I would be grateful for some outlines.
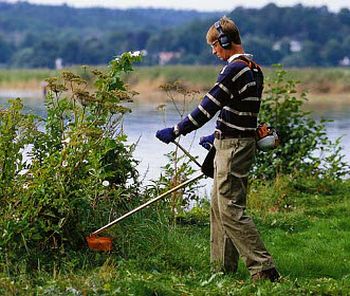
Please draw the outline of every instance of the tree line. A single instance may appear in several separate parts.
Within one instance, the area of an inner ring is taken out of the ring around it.
[[[162,9],[129,9],[125,10],[100,8],[73,8],[66,5],[56,6],[35,5],[24,2],[12,4],[0,2],[0,66],[5,67],[29,68],[42,67],[54,68],[56,59],[61,58],[64,65],[85,64],[106,64],[113,56],[126,51],[145,50],[146,55],[143,64],[149,65],[162,63],[179,64],[206,64],[217,63],[205,41],[205,34],[210,25],[225,13],[223,12],[203,13],[205,12]],[[246,51],[252,52],[259,63],[265,65],[281,63],[287,66],[336,66],[340,64],[347,65],[350,55],[350,10],[345,8],[336,13],[328,11],[327,7],[307,7],[300,5],[289,7],[279,7],[274,4],[269,4],[260,9],[250,9],[239,7],[227,13],[239,26]]]

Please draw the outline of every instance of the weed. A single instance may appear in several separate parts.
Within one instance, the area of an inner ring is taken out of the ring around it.
[[[283,175],[292,174],[295,176],[302,176],[309,175],[321,178],[327,178],[331,179],[345,177],[349,172],[349,166],[344,160],[339,138],[333,143],[328,137],[326,133],[325,122],[328,121],[323,119],[318,123],[311,117],[310,113],[302,110],[303,105],[307,99],[305,91],[299,96],[296,89],[297,81],[285,79],[287,72],[278,66],[268,82],[268,88],[264,95],[261,107],[261,111],[259,117],[260,122],[266,122],[278,129],[281,140],[281,145],[275,149],[267,152],[260,151],[257,155],[257,159],[256,164],[253,169],[254,176],[259,179],[269,179],[274,178],[279,174]]]
[[[125,146],[126,136],[122,132],[120,126],[120,118],[128,109],[123,106],[122,102],[131,98],[135,94],[128,90],[121,79],[121,72],[130,72],[132,62],[140,59],[129,52],[111,61],[107,73],[97,70],[93,70],[95,89],[93,93],[87,90],[87,82],[78,75],[71,72],[63,72],[61,77],[47,79],[50,91],[46,99],[47,117],[43,119],[30,115],[24,114],[21,100],[11,100],[9,109],[1,110],[0,117],[0,174],[0,194],[1,216],[0,223],[2,231],[0,262],[6,264],[8,269],[16,270],[21,268],[18,258],[26,262],[29,269],[39,269],[41,265],[50,265],[70,249],[77,250],[85,246],[85,236],[97,226],[104,223],[125,209],[125,204],[133,205],[135,196],[138,192],[136,162],[132,157],[133,147]],[[23,160],[23,149],[28,149],[31,158]]]

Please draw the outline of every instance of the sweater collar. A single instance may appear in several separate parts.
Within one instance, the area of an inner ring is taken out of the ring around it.
[[[230,63],[234,61],[234,60],[240,56],[244,56],[249,59],[252,59],[253,57],[253,55],[252,54],[248,54],[245,53],[241,54],[235,54],[231,56],[228,60],[228,63]]]

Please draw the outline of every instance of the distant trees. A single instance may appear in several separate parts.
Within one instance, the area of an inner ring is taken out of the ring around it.
[[[186,11],[146,9],[115,10],[98,8],[78,9],[67,6],[51,6],[33,5],[23,2],[12,4],[0,2],[0,66],[15,67],[54,67],[56,58],[62,58],[64,65],[83,64],[104,64],[115,55],[128,51],[145,49],[148,53],[144,60],[144,64],[154,64],[159,62],[159,57],[162,52],[173,53],[174,58],[168,61],[170,63],[207,64],[218,62],[210,55],[210,50],[205,41],[206,32],[210,25],[220,17],[221,13],[204,13],[193,11]],[[297,5],[293,7],[279,7],[274,4],[269,4],[260,9],[249,9],[238,7],[228,15],[239,25],[246,51],[253,53],[259,63],[265,65],[281,62],[287,66],[337,66],[346,56],[350,57],[350,10],[344,8],[338,13],[331,13],[325,6],[314,8]]]
[[[10,44],[0,35],[0,64],[6,63],[10,58],[11,56],[12,49]]]

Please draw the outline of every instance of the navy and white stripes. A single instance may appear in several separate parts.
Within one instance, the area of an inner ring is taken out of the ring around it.
[[[257,118],[259,111],[263,85],[263,75],[260,69],[257,68],[251,69],[245,59],[240,60],[240,56],[238,59],[232,61],[222,69],[214,86],[204,97],[198,107],[196,108],[178,124],[179,132],[184,135],[202,126],[212,118],[219,111],[216,129],[225,134],[233,130],[246,131],[255,130],[257,123]]]

